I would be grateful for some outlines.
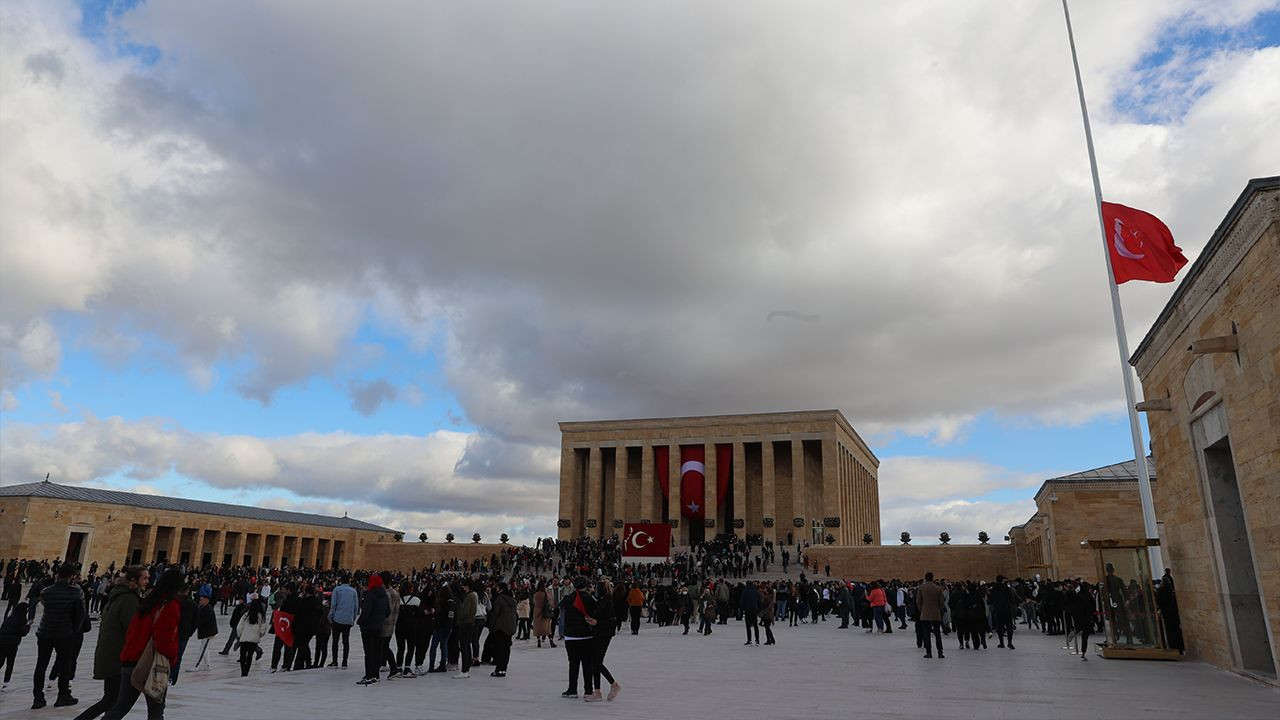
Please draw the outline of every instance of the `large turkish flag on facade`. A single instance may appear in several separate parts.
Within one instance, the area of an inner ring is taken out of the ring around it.
[[[1175,243],[1172,234],[1166,225],[1156,217],[1146,212],[1115,203],[1102,202],[1104,223],[1108,236],[1108,246],[1115,283],[1121,284],[1130,280],[1143,280],[1163,283],[1172,282],[1181,268],[1187,264],[1187,260]]]
[[[703,445],[680,446],[681,459],[680,478],[681,514],[687,518],[700,519],[705,518],[705,449]]]
[[[665,523],[627,523],[624,527],[624,543],[622,555],[624,562],[662,562],[668,560],[671,543],[671,527]]]

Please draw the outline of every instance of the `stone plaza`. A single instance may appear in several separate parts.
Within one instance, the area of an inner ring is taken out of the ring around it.
[[[354,642],[349,670],[324,669],[269,674],[270,648],[243,679],[233,656],[214,656],[211,672],[183,672],[178,684],[170,689],[166,717],[183,720],[265,717],[282,719],[391,717],[409,720],[457,717],[542,719],[604,717],[641,720],[672,717],[722,718],[783,717],[971,718],[1010,719],[1153,717],[1162,718],[1272,720],[1280,715],[1280,690],[1197,661],[1159,662],[1107,660],[1094,656],[1086,663],[1062,649],[1064,638],[1018,627],[1017,649],[958,650],[953,635],[945,638],[946,660],[923,660],[910,629],[883,635],[852,627],[841,631],[834,616],[827,621],[791,628],[775,623],[777,646],[743,647],[742,622],[717,625],[711,636],[681,635],[681,628],[644,624],[635,638],[625,631],[613,640],[606,663],[624,688],[616,701],[598,705],[560,698],[568,682],[564,647],[536,649],[532,641],[515,643],[508,678],[490,678],[488,666],[477,667],[465,681],[443,673],[381,682],[371,687],[356,687],[363,655]],[[96,631],[87,635],[73,687],[79,706],[29,710],[36,643],[31,635],[21,645],[11,690],[0,696],[0,719],[71,718],[101,695],[101,683],[90,679]],[[228,615],[219,617],[220,634],[213,644],[220,649],[227,632]],[[194,662],[194,643],[184,655],[184,663]],[[146,717],[141,702],[128,717]]]

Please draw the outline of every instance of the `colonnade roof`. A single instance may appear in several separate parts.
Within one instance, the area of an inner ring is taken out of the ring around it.
[[[0,487],[0,497],[29,497],[120,505],[152,510],[193,513],[271,522],[277,522],[355,530],[395,533],[392,529],[345,517],[340,518],[314,514],[162,496],[69,485],[44,481]]]

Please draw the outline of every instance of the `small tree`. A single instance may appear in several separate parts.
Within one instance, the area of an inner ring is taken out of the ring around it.
[[[978,539],[980,543],[984,545],[988,543],[990,539],[988,533],[984,531],[980,531],[978,534]]]
[[[473,534],[472,539],[473,543],[477,544],[481,542],[481,536],[478,532]]]
[[[864,533],[862,540],[864,544],[871,544],[873,541],[873,536],[869,533]]]
[[[404,532],[397,532],[392,536],[396,542],[401,542],[404,538]]]
[[[903,531],[900,536],[900,540],[902,545],[909,545],[911,540],[911,536],[909,532]]]
[[[455,539],[455,535],[451,532],[447,533],[447,534],[445,538],[447,543],[453,543]]]
[[[949,533],[944,531],[940,533],[939,540],[942,545],[948,545],[951,539]]]
[[[427,542],[428,537],[427,533],[423,532],[418,536],[418,538],[420,543],[424,543]]]
[[[507,544],[509,541],[509,536],[505,532],[501,534],[499,539],[502,544]]]

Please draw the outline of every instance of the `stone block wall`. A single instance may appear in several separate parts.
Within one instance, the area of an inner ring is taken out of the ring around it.
[[[1007,543],[986,545],[955,545],[885,546],[879,545],[812,547],[806,551],[812,569],[815,565],[820,573],[824,564],[830,563],[832,576],[862,580],[891,579],[915,580],[923,577],[926,572],[933,572],[936,578],[952,580],[989,580],[1000,574],[1012,578],[1019,574],[1013,545]]]

